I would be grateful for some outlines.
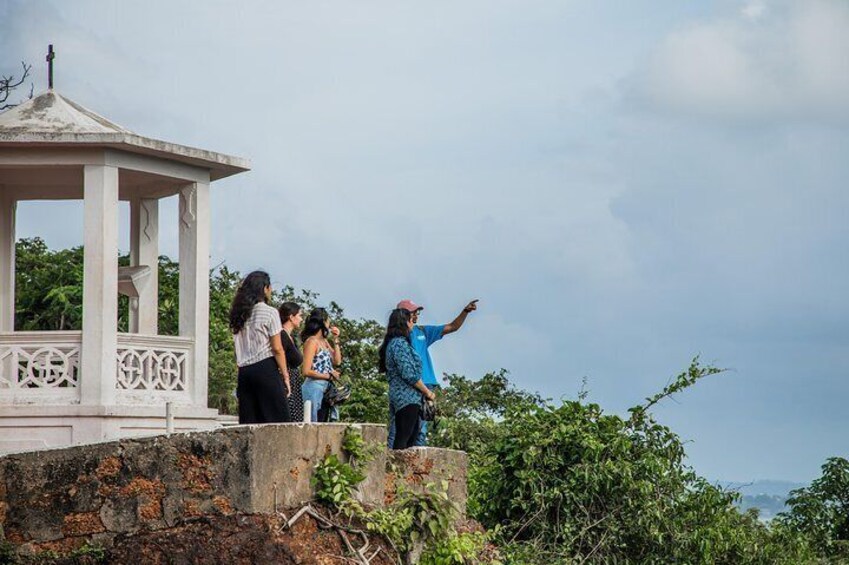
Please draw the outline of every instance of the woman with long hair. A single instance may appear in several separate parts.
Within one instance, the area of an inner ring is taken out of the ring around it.
[[[339,331],[337,327],[331,326],[329,315],[324,308],[315,308],[310,314],[301,335],[303,343],[303,360],[301,374],[304,379],[302,387],[303,401],[311,401],[311,422],[325,422],[338,419],[335,407],[322,406],[324,395],[332,381],[337,381],[341,374],[333,367],[341,365],[342,355],[339,340]],[[332,335],[332,345],[327,338]]]
[[[303,313],[300,305],[294,302],[284,302],[278,309],[282,323],[283,330],[280,335],[285,353],[285,358],[289,376],[291,393],[288,399],[290,420],[294,422],[303,421],[303,399],[301,387],[303,382],[300,372],[300,368],[303,361],[303,356],[296,341],[295,331],[299,329],[303,322]]]
[[[231,305],[229,325],[233,334],[238,372],[237,394],[239,407],[239,424],[284,422],[289,421],[289,415],[287,398],[290,388],[284,350],[280,338],[282,326],[278,311],[268,304],[272,291],[270,278],[267,272],[253,271],[240,283]]]
[[[436,397],[424,384],[421,378],[422,372],[422,360],[411,345],[410,336],[413,324],[410,312],[401,308],[392,311],[389,318],[385,337],[379,349],[379,371],[387,374],[389,385],[389,401],[394,410],[396,432],[392,449],[403,449],[412,447],[419,432],[422,397],[432,400]]]

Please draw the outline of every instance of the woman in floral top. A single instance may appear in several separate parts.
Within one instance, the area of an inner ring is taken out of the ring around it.
[[[342,364],[342,355],[338,328],[331,325],[329,315],[324,308],[315,308],[310,315],[301,334],[303,342],[303,358],[301,372],[303,378],[302,391],[302,399],[311,401],[311,413],[310,422],[338,421],[338,412],[336,407],[323,405],[324,395],[332,382],[339,380],[340,372],[333,367]],[[328,338],[333,340],[332,345]]]
[[[403,449],[412,447],[418,434],[420,423],[419,419],[422,397],[433,400],[435,395],[421,381],[422,361],[411,345],[409,336],[413,325],[409,311],[402,309],[395,309],[390,315],[384,340],[379,350],[379,369],[388,375],[390,405],[395,408],[396,433],[392,449]]]

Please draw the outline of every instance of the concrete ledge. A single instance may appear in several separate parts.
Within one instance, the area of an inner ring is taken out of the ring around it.
[[[275,497],[277,508],[292,508],[312,499],[314,495],[310,482],[315,465],[329,454],[335,454],[345,461],[341,446],[344,433],[349,424],[287,424],[283,425],[249,426],[252,433],[251,466],[251,512],[275,512]],[[383,481],[386,456],[384,451],[364,469],[367,478],[358,488],[357,499],[368,505],[380,505],[383,501]],[[386,426],[370,424],[350,425],[359,428],[367,442],[386,443]],[[230,428],[236,430],[243,426]]]
[[[54,449],[83,444],[89,445],[102,438],[129,438],[164,434],[166,430],[165,408],[149,406],[144,407],[110,406],[97,407],[76,405],[63,407],[57,406],[4,406],[0,418],[0,454],[15,453],[44,449]],[[217,410],[187,406],[178,406],[174,408],[175,418],[175,431],[182,432],[214,430],[219,427]]]
[[[29,418],[58,417],[67,418],[91,416],[120,418],[121,417],[152,417],[164,418],[166,409],[164,403],[158,406],[146,405],[110,405],[102,406],[80,405],[23,404],[13,405],[3,405],[1,418],[8,419],[15,417]],[[174,403],[173,408],[175,417],[217,419],[219,414],[217,410],[204,407],[185,405]]]
[[[109,547],[117,537],[142,531],[166,530],[201,516],[228,516],[245,513],[272,514],[275,510],[297,508],[315,496],[310,482],[316,464],[333,452],[343,458],[342,443],[347,424],[277,424],[250,426],[231,426],[213,431],[180,433],[0,456],[0,533],[23,553],[33,553],[65,547],[77,547],[87,540]],[[465,510],[466,483],[466,455],[461,452],[429,448],[420,448],[397,452],[382,451],[364,470],[367,477],[355,495],[365,505],[380,506],[393,499],[401,483],[414,490],[432,482],[448,481],[450,496]],[[360,429],[366,441],[383,446],[386,441],[385,425],[349,424]]]

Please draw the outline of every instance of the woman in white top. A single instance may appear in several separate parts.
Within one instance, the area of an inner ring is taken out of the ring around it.
[[[289,422],[288,397],[290,388],[285,356],[280,336],[282,325],[278,311],[267,304],[271,297],[270,277],[266,272],[256,271],[251,273],[241,282],[233,301],[230,313],[230,328],[233,333],[238,371],[237,393],[239,406],[239,424]]]

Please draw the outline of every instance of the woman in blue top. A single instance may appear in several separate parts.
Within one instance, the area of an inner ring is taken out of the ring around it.
[[[406,309],[394,309],[389,318],[386,334],[379,350],[379,371],[388,374],[390,406],[394,407],[396,432],[392,449],[404,449],[413,446],[419,430],[420,423],[419,419],[422,397],[433,400],[435,395],[421,381],[422,361],[411,345],[409,336],[413,326],[410,314]]]

